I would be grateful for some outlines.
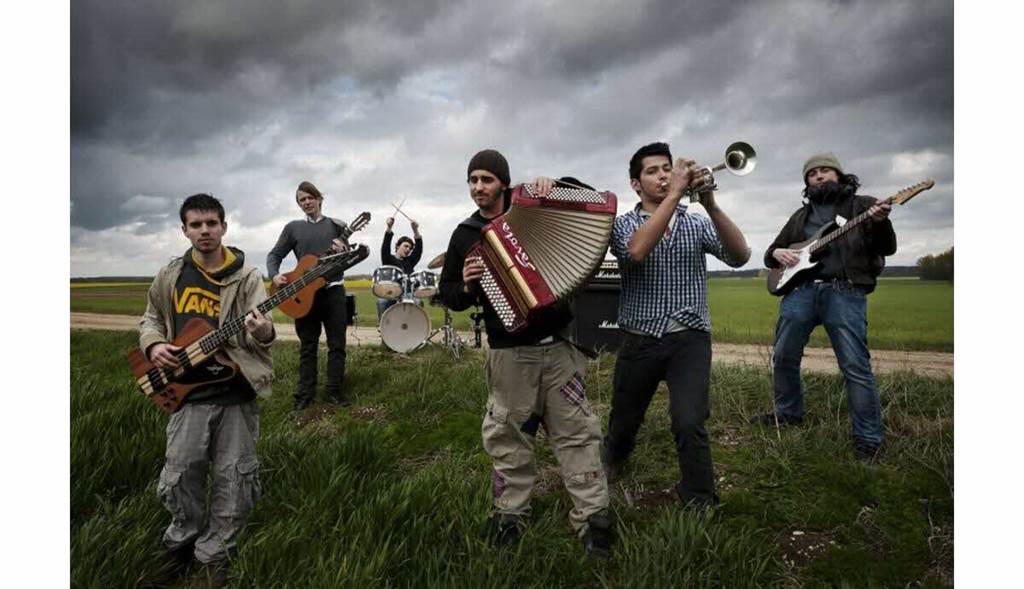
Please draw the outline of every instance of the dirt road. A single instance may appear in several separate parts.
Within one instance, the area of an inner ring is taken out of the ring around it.
[[[940,377],[953,376],[953,353],[872,350],[872,366],[878,374],[906,370],[929,376]],[[770,367],[771,348],[767,346],[715,343],[713,347],[714,361],[718,362]],[[138,318],[133,316],[84,313],[72,313],[71,318],[71,329],[126,330],[138,330]],[[806,348],[802,365],[806,370],[830,373],[838,373],[834,352],[829,348]],[[365,327],[350,327],[348,331],[348,343],[353,346],[382,344],[377,328]],[[277,327],[279,340],[298,341],[293,325],[280,323]],[[467,332],[461,335],[468,340],[472,340],[472,334]]]

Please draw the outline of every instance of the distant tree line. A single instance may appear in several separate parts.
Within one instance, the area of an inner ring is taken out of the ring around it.
[[[953,281],[954,277],[954,254],[952,246],[948,250],[937,255],[928,255],[919,259],[917,263],[919,275],[922,280],[942,280]]]

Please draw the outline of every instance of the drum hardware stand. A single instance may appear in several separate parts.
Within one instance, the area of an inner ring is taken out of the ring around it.
[[[474,334],[474,348],[481,348],[481,323],[483,319],[483,313],[478,311],[470,314],[470,317],[474,324],[473,328]]]
[[[452,316],[450,311],[447,307],[443,307],[444,311],[444,322],[442,326],[434,330],[426,339],[420,347],[430,344],[435,344],[434,339],[438,334],[442,334],[442,341],[440,345],[449,350],[453,355],[456,360],[461,359],[461,349],[467,345],[453,328],[452,323]]]

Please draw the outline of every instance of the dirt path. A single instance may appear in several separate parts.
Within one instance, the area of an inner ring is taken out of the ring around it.
[[[872,366],[877,373],[885,373],[902,370],[907,370],[929,376],[940,377],[953,375],[953,357],[952,353],[881,350],[872,350]],[[769,367],[771,351],[769,346],[716,343],[713,348],[714,361],[718,362]],[[124,330],[132,331],[138,329],[138,318],[133,316],[84,313],[72,312],[71,317],[71,329]],[[834,352],[829,348],[806,348],[802,365],[806,370],[830,373],[838,373]],[[350,327],[348,331],[348,343],[353,346],[382,344],[376,327]],[[291,324],[278,324],[277,328],[279,340],[299,341]],[[472,333],[464,332],[461,336],[471,341]]]

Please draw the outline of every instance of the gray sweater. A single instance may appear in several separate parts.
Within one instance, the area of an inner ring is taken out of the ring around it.
[[[347,226],[345,222],[324,216],[319,221],[314,223],[304,219],[292,221],[286,224],[277,242],[267,255],[267,268],[270,279],[279,273],[282,260],[292,251],[295,255],[296,261],[308,254],[319,255],[330,249],[333,239],[337,238]],[[343,277],[343,271],[332,271],[324,276],[328,282],[339,280]]]

